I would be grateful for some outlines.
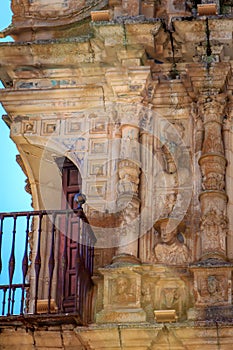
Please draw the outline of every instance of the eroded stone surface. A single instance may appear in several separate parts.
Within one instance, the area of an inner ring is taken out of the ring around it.
[[[17,43],[0,44],[0,77],[6,89],[2,90],[0,97],[7,114],[6,121],[10,127],[11,136],[21,153],[20,163],[28,177],[28,189],[32,194],[34,208],[60,208],[61,176],[54,159],[65,155],[77,166],[82,176],[82,190],[87,196],[86,211],[97,237],[95,260],[95,284],[93,321],[99,325],[68,329],[38,327],[27,332],[27,326],[19,325],[19,329],[3,327],[0,339],[3,349],[17,348],[32,349],[146,349],[207,349],[232,349],[232,295],[233,221],[231,213],[233,200],[232,162],[233,158],[232,127],[232,33],[233,23],[230,17],[218,16],[207,18],[191,16],[191,5],[180,1],[162,1],[159,6],[155,1],[121,0],[101,1],[12,1],[13,25],[3,33],[12,35]],[[177,324],[165,325],[155,323],[154,310],[175,310],[178,319]],[[110,18],[108,22],[91,22],[90,11],[108,9]],[[46,298],[47,268],[41,274],[40,298]],[[33,243],[34,228],[29,248],[35,250]],[[54,276],[53,286],[55,295],[57,280]],[[43,251],[47,253],[45,240],[42,244]],[[33,271],[29,271],[33,289]]]

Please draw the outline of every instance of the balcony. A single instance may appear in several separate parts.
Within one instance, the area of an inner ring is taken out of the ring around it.
[[[92,298],[93,286],[92,282],[94,247],[96,239],[94,234],[82,209],[69,210],[16,212],[12,213],[0,213],[0,311],[1,315],[0,321],[23,319],[33,320],[47,318],[57,320],[66,317],[73,317],[80,324],[85,324],[91,321],[92,309]]]

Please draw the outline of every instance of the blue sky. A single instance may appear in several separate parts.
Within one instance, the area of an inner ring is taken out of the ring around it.
[[[30,196],[26,193],[24,189],[25,183],[25,177],[22,171],[19,166],[16,162],[15,158],[18,153],[17,149],[12,141],[9,136],[9,129],[3,121],[1,117],[5,112],[0,104],[0,155],[1,161],[0,184],[0,212],[32,210],[31,205],[30,207],[31,200]],[[0,7],[0,30],[5,29],[11,22],[11,18],[12,14],[10,8],[10,0],[1,0]],[[0,43],[7,41],[13,41],[10,37],[4,39],[0,39]],[[1,89],[4,86],[0,85]]]
[[[16,161],[16,156],[18,153],[17,148],[9,136],[9,129],[2,119],[2,115],[6,114],[0,103],[0,158],[1,162],[0,181],[0,212],[8,212],[32,210],[30,203],[31,203],[31,196],[24,191],[25,184],[25,176]],[[5,219],[3,228],[2,255],[3,266],[2,273],[0,277],[0,283],[4,284],[8,283],[8,264],[11,248],[12,226],[12,219]],[[22,275],[21,270],[21,265],[23,250],[20,248],[24,246],[25,229],[22,231],[17,229],[18,234],[16,236],[16,252],[15,250],[16,264],[13,283],[17,283],[21,282]],[[11,22],[10,0],[0,0],[0,30],[6,28]],[[10,37],[4,39],[0,39],[0,45],[5,41],[13,41]],[[16,301],[20,299],[21,295],[17,289],[15,297]],[[15,312],[19,313],[19,303],[15,302]],[[0,300],[2,303],[2,293],[0,290]],[[21,223],[20,218],[17,227],[20,227]],[[3,88],[3,86],[0,81],[0,88]]]

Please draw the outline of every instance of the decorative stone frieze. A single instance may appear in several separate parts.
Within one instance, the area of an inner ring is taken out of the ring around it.
[[[113,260],[112,264],[100,270],[100,272],[103,277],[103,283],[104,287],[102,291],[103,295],[98,295],[99,300],[104,300],[102,311],[98,312],[96,319],[97,323],[110,322],[116,322],[123,323],[127,318],[129,322],[134,322],[134,316],[136,321],[139,317],[150,322],[154,320],[154,310],[175,310],[179,321],[187,319],[187,313],[189,309],[193,307],[193,300],[192,293],[190,289],[190,276],[184,269],[179,277],[176,272],[182,272],[173,267],[167,267],[160,265],[142,265],[136,259],[134,262],[130,256],[123,255]],[[100,279],[96,283],[102,283]]]

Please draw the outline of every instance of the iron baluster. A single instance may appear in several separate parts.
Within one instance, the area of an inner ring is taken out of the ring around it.
[[[25,291],[25,287],[26,277],[28,270],[28,240],[29,232],[30,218],[30,214],[28,213],[26,217],[27,219],[26,229],[25,246],[24,254],[22,262],[23,283],[22,289],[21,306],[20,310],[20,314],[23,314],[23,310],[25,298],[24,295]]]
[[[16,229],[16,225],[17,217],[15,214],[14,217],[13,227],[12,234],[12,241],[11,252],[9,262],[9,266],[8,264],[9,270],[8,268],[9,276],[9,286],[8,303],[8,315],[10,315],[11,296],[12,284],[15,268],[15,243]]]
[[[37,313],[37,307],[38,293],[39,281],[39,277],[41,266],[41,258],[40,249],[41,239],[42,225],[43,213],[40,213],[39,216],[39,221],[38,236],[38,240],[37,251],[35,259],[35,313]]]
[[[75,263],[75,271],[76,275],[75,282],[76,280],[75,287],[75,300],[74,311],[77,311],[79,307],[78,302],[79,304],[80,294],[80,288],[79,277],[80,259],[80,252],[79,254],[80,246],[80,217],[77,217],[77,238],[76,252]]]
[[[11,315],[15,314],[14,313],[14,309],[15,297],[15,293],[16,287],[14,286],[12,286],[12,293],[11,308]]]
[[[51,242],[50,255],[48,264],[49,270],[49,277],[48,296],[48,313],[52,312],[51,311],[51,297],[52,281],[55,264],[54,253],[55,232],[56,228],[55,230],[56,213],[54,213],[52,217],[52,235]]]
[[[65,296],[66,280],[65,282],[66,277],[66,273],[68,261],[67,250],[67,238],[69,219],[69,215],[67,211],[65,219],[66,220],[65,223],[64,242],[64,246],[62,258],[62,284],[61,303],[61,311],[64,311],[64,300]]]
[[[3,289],[3,295],[2,310],[2,315],[6,314],[5,313],[6,298],[7,289],[9,288],[5,287]]]

